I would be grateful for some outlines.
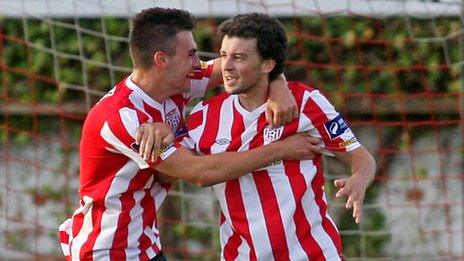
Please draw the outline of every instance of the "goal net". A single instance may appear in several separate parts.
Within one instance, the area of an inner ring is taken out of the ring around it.
[[[144,8],[155,6],[182,8],[194,14],[197,20],[194,35],[202,58],[207,59],[215,56],[219,41],[215,33],[217,25],[226,18],[237,13],[260,11],[277,16],[287,29],[291,53],[285,71],[287,79],[303,81],[320,89],[347,119],[363,145],[375,156],[378,166],[377,176],[366,196],[362,223],[357,226],[344,206],[344,201],[334,198],[333,179],[349,175],[350,169],[332,158],[324,158],[329,211],[339,227],[347,260],[464,260],[464,164],[463,160],[464,114],[464,29],[463,1],[449,0],[438,1],[314,0],[225,0],[166,1],[104,0],[22,1],[0,0],[0,260],[62,260],[57,233],[58,225],[70,215],[77,204],[78,174],[78,146],[82,124],[87,112],[96,101],[116,83],[129,74],[131,70],[127,36],[130,17]],[[179,181],[170,192],[161,209],[159,219],[163,249],[169,260],[217,260],[219,256],[219,209],[216,200],[209,189],[201,189]]]

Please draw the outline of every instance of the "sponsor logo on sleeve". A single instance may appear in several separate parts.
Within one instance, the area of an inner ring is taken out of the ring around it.
[[[349,128],[345,121],[344,120],[341,115],[338,115],[338,116],[327,122],[324,125],[326,132],[328,133],[331,140],[337,138],[348,130]]]
[[[163,148],[160,149],[160,154],[164,153],[170,149],[170,148],[174,146],[174,144],[172,143],[168,145],[163,147]]]
[[[345,148],[357,142],[357,139],[354,137],[353,136],[350,140],[344,141],[339,143],[339,147]]]
[[[168,157],[174,152],[177,150],[177,149],[172,142],[171,144],[170,144],[166,146],[161,149],[160,150],[159,157],[163,160],[164,160]]]

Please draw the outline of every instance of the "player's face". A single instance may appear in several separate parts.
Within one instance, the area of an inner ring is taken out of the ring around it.
[[[175,50],[175,54],[169,57],[169,64],[168,66],[170,83],[173,89],[177,94],[189,92],[190,90],[190,78],[195,68],[200,68],[200,62],[199,58],[197,54],[197,49],[192,33],[189,31],[180,31],[177,35]]]
[[[220,52],[222,73],[225,90],[230,94],[239,94],[248,92],[262,80],[269,76],[263,72],[263,63],[257,49],[257,39],[250,39],[225,36],[222,41]]]

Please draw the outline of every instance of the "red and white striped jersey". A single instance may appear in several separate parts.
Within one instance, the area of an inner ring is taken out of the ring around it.
[[[191,81],[191,90],[189,94],[172,96],[160,104],[145,93],[129,77],[118,84],[95,105],[88,114],[83,127],[80,148],[80,198],[79,207],[74,213],[71,219],[60,225],[60,237],[65,256],[73,260],[148,260],[154,257],[160,252],[161,246],[156,221],[157,210],[165,198],[169,188],[154,182],[155,171],[140,157],[135,141],[136,130],[143,122],[164,122],[171,125],[174,133],[179,133],[182,128],[186,102],[192,98],[203,96],[214,65],[210,61]],[[176,150],[175,145],[162,152],[158,161],[165,159]]]
[[[222,249],[221,259],[227,260],[340,260],[342,256],[341,241],[337,228],[327,213],[327,204],[323,188],[324,182],[320,154],[312,160],[294,161],[279,160],[237,179],[211,186],[219,201],[221,209],[220,237]],[[280,128],[270,129],[266,122],[265,115],[266,104],[250,112],[245,110],[239,103],[238,95],[230,95],[224,94],[196,105],[190,115],[188,122],[188,136],[183,139],[183,144],[193,149],[200,154],[212,154],[230,151],[244,151],[252,149],[299,132],[309,132],[312,136],[322,138],[325,147],[337,151],[352,151],[360,146],[347,124],[326,98],[317,91],[300,83],[290,82],[289,86],[296,100],[300,110],[300,118]]]

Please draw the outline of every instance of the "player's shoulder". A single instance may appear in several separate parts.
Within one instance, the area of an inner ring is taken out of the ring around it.
[[[106,94],[95,104],[89,112],[87,117],[94,117],[102,119],[109,118],[117,112],[124,108],[134,108],[134,105],[129,97],[132,92],[132,90],[125,85],[125,79],[117,84]]]
[[[301,97],[305,95],[306,95],[311,99],[318,99],[321,97],[325,97],[325,95],[323,91],[317,88],[312,85],[308,85],[303,83],[294,81],[295,82],[288,82],[288,86],[292,93],[295,97]]]
[[[202,101],[202,105],[204,106],[208,105],[210,106],[214,106],[222,104],[230,95],[227,93],[225,92],[208,99]]]
[[[292,90],[292,92],[312,92],[316,90],[317,90],[314,86],[297,81],[290,81],[287,83],[290,90]]]

